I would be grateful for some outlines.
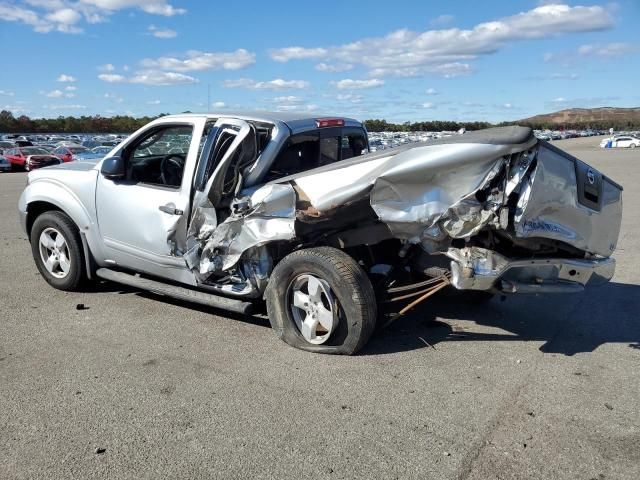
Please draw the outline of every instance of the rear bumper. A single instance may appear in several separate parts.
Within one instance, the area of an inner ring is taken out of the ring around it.
[[[581,291],[586,287],[601,285],[609,281],[615,273],[615,258],[575,259],[547,258],[528,260],[511,260],[493,251],[475,247],[462,249],[450,249],[447,255],[451,258],[452,284],[457,288],[463,290],[489,290],[505,293],[563,293]]]

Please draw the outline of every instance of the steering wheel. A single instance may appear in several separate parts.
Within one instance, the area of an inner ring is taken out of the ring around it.
[[[175,154],[170,154],[163,157],[160,166],[161,179],[164,185],[175,186],[180,186],[182,179],[185,161],[185,160],[181,155]]]

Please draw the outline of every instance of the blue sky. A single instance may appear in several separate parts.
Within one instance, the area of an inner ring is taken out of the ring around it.
[[[0,0],[0,52],[4,67],[0,85],[0,108],[35,117],[56,117],[60,115],[153,115],[163,112],[253,109],[309,111],[353,116],[360,119],[381,118],[397,122],[440,119],[501,121],[572,107],[640,106],[640,34],[640,1],[622,0],[616,3],[525,1],[341,1],[303,2],[299,1],[235,2],[155,0]]]

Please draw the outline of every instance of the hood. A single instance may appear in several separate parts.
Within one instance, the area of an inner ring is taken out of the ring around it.
[[[32,171],[28,175],[28,181],[31,182],[39,179],[55,177],[56,178],[61,178],[65,175],[63,171],[83,172],[87,172],[96,168],[96,164],[91,162],[73,161],[74,162],[63,163],[59,165],[54,165],[44,168]]]
[[[85,160],[81,160],[63,163],[59,165],[55,165],[49,168],[52,170],[63,170],[82,171],[86,171],[94,169],[97,163],[101,159],[91,159]]]

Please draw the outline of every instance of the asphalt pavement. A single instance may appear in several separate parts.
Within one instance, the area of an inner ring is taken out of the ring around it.
[[[115,478],[299,478],[544,479],[639,479],[640,471],[640,150],[600,150],[598,137],[555,142],[624,185],[624,217],[617,253],[617,273],[610,284],[581,294],[495,299],[485,306],[471,306],[445,299],[436,299],[374,337],[362,354],[348,358],[299,352],[278,340],[264,318],[235,316],[106,283],[84,293],[65,293],[52,289],[38,275],[25,234],[19,228],[15,206],[26,181],[24,173],[0,173],[0,479]]]

